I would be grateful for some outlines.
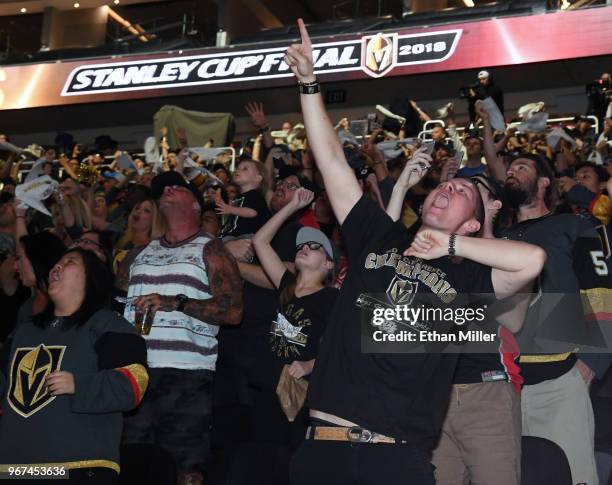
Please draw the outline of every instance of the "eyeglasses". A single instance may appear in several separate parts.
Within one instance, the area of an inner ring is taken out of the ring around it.
[[[275,188],[279,189],[285,186],[286,187],[291,191],[294,191],[301,187],[291,182],[287,182],[286,180],[281,180],[276,183]]]

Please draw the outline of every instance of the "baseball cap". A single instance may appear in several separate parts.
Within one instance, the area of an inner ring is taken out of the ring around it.
[[[334,260],[334,253],[331,242],[323,232],[319,230],[312,227],[305,226],[299,229],[296,238],[296,247],[302,244],[310,242],[315,242],[321,244],[325,251],[328,257],[332,260]]]
[[[484,70],[483,70],[479,72],[477,76],[478,78],[479,79],[488,78],[490,75],[488,71]]]
[[[154,199],[159,200],[163,193],[166,186],[179,186],[184,187],[191,191],[199,204],[201,211],[204,209],[204,202],[202,193],[193,185],[187,182],[182,175],[172,169],[171,171],[163,172],[153,178],[151,185],[152,194]]]

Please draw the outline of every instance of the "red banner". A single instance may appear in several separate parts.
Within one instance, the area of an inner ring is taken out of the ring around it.
[[[362,37],[348,36],[331,40],[315,39],[314,49],[315,69],[322,80],[345,80],[373,78],[542,62],[612,54],[612,6],[575,11],[488,20],[446,26],[390,32],[373,33]],[[249,89],[294,84],[293,76],[282,60],[286,44],[265,48],[202,49],[187,52],[123,57],[103,60],[87,60],[31,65],[0,67],[0,110],[34,107]]]

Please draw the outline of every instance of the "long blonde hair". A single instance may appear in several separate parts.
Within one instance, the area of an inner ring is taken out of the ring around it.
[[[148,233],[149,239],[152,240],[159,238],[165,233],[165,220],[163,215],[159,210],[156,203],[153,199],[144,199],[134,206],[128,217],[128,224],[125,233],[119,240],[115,246],[116,249],[122,249],[126,247],[132,242],[133,236],[132,220],[131,216],[133,212],[145,202],[149,202],[152,210],[152,223]]]
[[[69,208],[74,216],[75,224],[85,230],[92,230],[92,217],[90,209],[86,202],[78,195],[65,195],[65,203]]]

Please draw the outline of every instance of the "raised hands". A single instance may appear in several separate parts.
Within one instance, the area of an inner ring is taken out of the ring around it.
[[[450,180],[455,177],[460,167],[460,163],[457,159],[450,157],[444,163],[441,170],[440,177],[440,182],[446,182]]]
[[[484,123],[488,122],[490,118],[488,113],[484,108],[483,104],[481,100],[479,100],[475,102],[475,111],[478,116],[483,122]]]
[[[423,146],[414,151],[413,155],[407,162],[397,183],[399,184],[408,190],[418,183],[424,176],[431,165],[432,157],[426,153],[427,149],[427,146]]]
[[[250,102],[244,107],[251,119],[253,125],[258,128],[264,127],[266,124],[264,109],[263,104],[264,103]]]
[[[299,210],[311,204],[314,199],[314,193],[300,186],[297,190],[291,202],[291,208],[295,211]]]
[[[302,19],[297,19],[298,27],[301,39],[301,44],[292,44],[287,50],[284,60],[296,77],[299,83],[308,83],[316,81],[313,63],[312,47],[309,35]]]

